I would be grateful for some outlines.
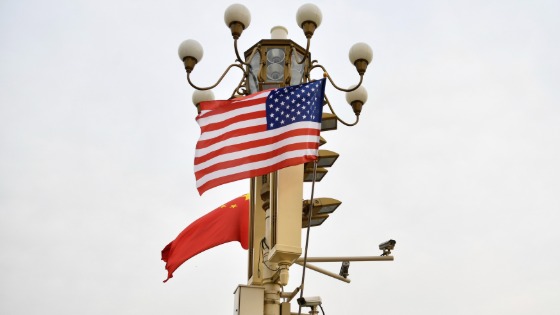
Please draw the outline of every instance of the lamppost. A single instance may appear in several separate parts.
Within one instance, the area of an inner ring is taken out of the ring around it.
[[[247,288],[252,288],[251,299],[243,299],[240,286],[236,300],[236,310],[239,315],[263,314],[268,315],[290,314],[290,301],[299,291],[303,292],[303,282],[293,293],[284,292],[283,288],[288,284],[290,265],[301,262],[302,249],[301,242],[301,228],[320,225],[341,203],[334,199],[312,199],[303,201],[303,181],[319,182],[339,155],[335,151],[319,150],[319,161],[313,164],[294,166],[251,179],[250,184],[251,205]],[[192,72],[203,57],[203,48],[196,40],[188,39],[179,45],[179,57],[183,61],[189,84],[194,88],[193,103],[198,106],[200,102],[215,99],[211,90],[218,85],[233,67],[241,70],[241,79],[231,94],[231,98],[248,95],[262,90],[306,83],[314,80],[312,73],[319,72],[320,78],[325,77],[335,89],[346,93],[346,98],[355,115],[355,121],[349,123],[339,118],[326,95],[323,104],[330,109],[330,114],[324,111],[321,131],[335,130],[339,121],[348,126],[357,125],[363,104],[367,101],[367,93],[362,84],[365,72],[373,57],[372,49],[366,43],[357,43],[350,48],[349,58],[359,75],[358,83],[348,88],[342,88],[335,83],[325,67],[311,58],[311,39],[322,21],[322,14],[319,8],[312,4],[306,4],[297,9],[296,22],[306,36],[305,48],[287,38],[287,29],[281,26],[272,27],[270,39],[262,39],[241,54],[238,49],[238,39],[251,23],[250,11],[242,4],[233,4],[226,9],[224,19],[232,34],[234,45],[235,61],[230,64],[214,84],[206,87],[197,86],[191,79]],[[241,307],[245,303],[251,303],[250,307]],[[316,313],[316,304],[311,313]]]

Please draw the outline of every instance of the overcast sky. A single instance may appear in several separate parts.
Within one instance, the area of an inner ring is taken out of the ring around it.
[[[320,227],[311,229],[310,256],[379,255],[378,244],[391,238],[397,240],[394,262],[351,263],[349,285],[309,270],[306,281],[305,295],[321,296],[326,314],[431,314],[483,315],[560,314],[560,269],[560,162],[560,61],[560,4],[556,1],[347,1],[315,1],[323,13],[323,22],[312,37],[311,55],[326,67],[338,85],[349,86],[359,79],[346,54],[354,42],[368,42],[374,50],[374,61],[367,70],[364,84],[370,94],[357,127],[325,132],[326,148],[341,153],[338,161],[315,191],[315,196],[341,199],[343,205]],[[177,270],[173,279],[163,285],[166,273],[159,251],[191,222],[229,200],[248,192],[249,180],[228,184],[198,195],[193,172],[194,149],[199,133],[185,72],[176,52],[180,41],[191,37],[202,44],[206,53],[191,76],[198,85],[212,85],[235,58],[230,32],[223,22],[223,12],[232,2],[102,0],[98,1],[55,0],[51,1],[1,0],[0,5],[0,279],[0,314],[232,314],[235,287],[246,283],[247,255],[238,243],[229,243],[194,257]],[[245,1],[253,20],[238,42],[242,52],[264,37],[275,24],[287,26],[290,38],[304,46],[305,38],[295,21],[295,14],[302,2],[289,0],[281,2]],[[342,94],[329,85],[325,90],[340,117],[351,121],[353,115]],[[227,99],[241,76],[235,68],[215,91],[216,98]],[[300,285],[301,267],[293,266],[288,291]],[[340,264],[316,264],[337,274]]]

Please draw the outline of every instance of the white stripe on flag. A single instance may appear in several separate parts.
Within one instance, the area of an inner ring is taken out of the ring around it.
[[[202,177],[196,181],[198,187],[200,187],[209,181],[218,178],[225,177],[239,173],[245,172],[270,166],[288,159],[310,155],[317,155],[317,149],[305,149],[303,150],[291,151],[283,153],[279,155],[269,159],[237,166],[231,168],[223,169],[210,173]]]
[[[304,143],[316,143],[320,140],[318,136],[301,135],[303,136],[296,136],[281,140],[268,145],[258,147],[254,147],[247,149],[230,153],[222,154],[200,164],[196,164],[194,168],[195,172],[197,172],[215,164],[241,158],[269,152],[283,147],[287,145],[293,144]]]
[[[301,129],[320,129],[320,123],[308,121],[304,121],[298,122],[285,127],[261,132],[252,134],[244,135],[227,139],[228,140],[217,142],[207,147],[198,149],[195,152],[195,157],[201,157],[207,154],[225,146],[241,144],[250,141],[259,140],[274,137],[284,133],[290,130]],[[291,128],[287,131],[286,128]]]
[[[264,104],[256,104],[256,105],[234,109],[220,114],[214,115],[207,117],[202,117],[197,120],[200,127],[203,127],[207,125],[221,122],[228,119],[236,117],[243,114],[260,111],[264,111],[265,109]]]

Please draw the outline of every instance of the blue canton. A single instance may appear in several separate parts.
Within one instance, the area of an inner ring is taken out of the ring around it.
[[[323,101],[324,97],[324,91],[325,79],[294,86],[290,86],[271,91],[266,101],[266,107],[267,129],[270,130],[283,127],[293,123],[305,121],[321,122]]]

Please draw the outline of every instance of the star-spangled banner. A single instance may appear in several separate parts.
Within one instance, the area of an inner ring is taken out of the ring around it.
[[[225,183],[266,174],[287,167],[316,160],[319,144],[323,101],[324,97],[325,79],[303,84],[258,92],[251,95],[230,100],[201,102],[199,107],[201,111],[196,119],[201,129],[201,134],[196,146],[194,165],[197,189],[201,195],[207,190]]]

